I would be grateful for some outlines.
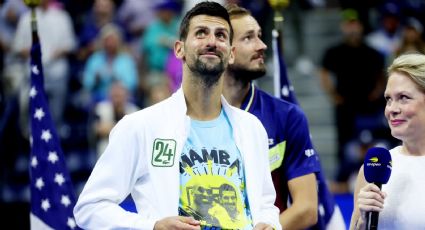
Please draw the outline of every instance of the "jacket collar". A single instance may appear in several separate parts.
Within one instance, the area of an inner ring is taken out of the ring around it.
[[[171,97],[171,99],[177,106],[174,107],[176,114],[186,115],[187,111],[187,108],[185,100],[184,93],[182,87],[180,87]]]
[[[175,110],[176,114],[187,114],[187,108],[183,90],[184,89],[180,88],[171,96],[172,101],[176,103],[177,107],[176,105]],[[221,103],[225,112],[229,115],[233,113],[233,111],[230,111],[234,109],[234,107],[229,104],[223,95],[221,95]]]

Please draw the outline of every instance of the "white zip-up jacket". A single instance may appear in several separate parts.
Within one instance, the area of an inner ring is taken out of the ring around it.
[[[108,146],[97,162],[80,196],[74,209],[74,213],[78,226],[87,229],[153,229],[155,222],[166,217],[178,215],[180,179],[179,166],[180,155],[190,130],[190,118],[186,114],[186,105],[183,91],[181,88],[169,98],[157,104],[126,116],[115,126],[111,132]],[[234,131],[234,139],[242,155],[246,181],[246,190],[254,226],[260,222],[271,224],[276,229],[281,229],[279,222],[279,209],[274,205],[275,197],[275,191],[270,174],[268,158],[268,143],[266,131],[258,119],[249,113],[229,105],[222,96],[222,105],[229,119]],[[138,213],[127,212],[118,205],[130,194],[134,200]]]

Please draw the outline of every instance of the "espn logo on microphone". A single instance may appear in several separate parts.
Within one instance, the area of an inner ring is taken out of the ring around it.
[[[369,167],[380,167],[383,165],[379,162],[379,158],[377,157],[373,157],[368,160],[370,161],[365,164]],[[390,169],[391,171],[392,169],[392,161],[390,161],[388,165],[386,167]]]
[[[364,174],[366,181],[370,183],[381,184],[386,184],[388,181],[391,174],[392,168],[392,161],[390,152],[386,149],[381,147],[371,147],[367,152],[364,161]]]
[[[371,161],[367,163],[367,166],[370,167],[380,167],[382,165],[379,161],[378,157],[373,157],[368,160]]]

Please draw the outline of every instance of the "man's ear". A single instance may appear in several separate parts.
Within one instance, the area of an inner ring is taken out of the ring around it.
[[[177,40],[174,45],[174,50],[175,56],[179,59],[183,60],[184,56],[184,42],[179,40]]]
[[[236,53],[235,48],[234,46],[231,46],[230,54],[228,63],[231,64],[233,64],[235,59],[235,51]]]

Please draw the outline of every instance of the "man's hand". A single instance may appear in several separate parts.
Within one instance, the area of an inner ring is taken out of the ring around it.
[[[263,223],[259,223],[257,224],[256,224],[253,230],[274,230],[274,229],[271,225]]]
[[[154,230],[200,230],[200,221],[195,220],[193,217],[175,216],[171,217],[168,217],[160,220],[156,222],[154,226]]]

